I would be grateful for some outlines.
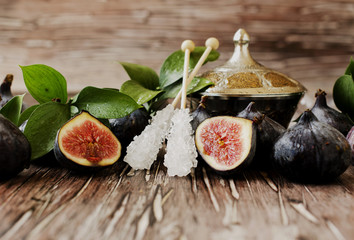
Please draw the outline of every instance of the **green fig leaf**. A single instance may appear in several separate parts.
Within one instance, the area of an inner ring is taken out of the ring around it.
[[[189,94],[197,92],[210,86],[213,85],[213,82],[205,78],[195,77],[189,85],[188,84],[187,90],[187,94]],[[180,90],[182,86],[182,81],[180,78],[180,81],[176,82],[173,84],[165,88],[165,92],[161,97],[160,99],[175,98]]]
[[[60,99],[61,103],[66,103],[67,99],[67,83],[65,79],[59,72],[52,68],[48,66],[40,64],[36,64],[34,65],[24,66],[20,66],[22,70],[23,74],[24,81],[27,88],[32,97],[40,103],[48,102],[53,100],[51,99]]]
[[[18,125],[18,123],[20,116],[21,113],[23,100],[24,94],[22,95],[15,96],[0,109],[0,114],[1,114],[12,122],[16,125]]]
[[[139,83],[145,88],[147,89],[154,90],[159,87],[159,78],[156,72],[152,69],[148,67],[136,64],[123,62],[119,62],[123,67],[129,76],[131,80],[133,80]]]
[[[347,68],[346,67],[345,75],[352,75],[350,76],[354,77],[354,61],[352,57],[351,56],[350,62]]]
[[[38,103],[37,105],[33,105],[31,106],[21,113],[18,123],[18,127],[19,126],[29,118],[32,113],[39,105]]]
[[[157,96],[157,95],[163,91],[160,91],[150,90],[141,85],[138,81],[130,80],[123,83],[120,89],[120,92],[125,94],[129,96],[135,100],[138,104],[143,104],[151,100]]]
[[[188,86],[187,89],[187,94],[189,94],[201,91],[201,90],[211,86],[215,84],[211,81],[205,78],[197,77],[196,76]]]
[[[72,105],[76,106],[80,111],[85,110],[97,118],[109,119],[116,118],[120,118],[125,116],[129,114],[135,110],[141,107],[132,98],[127,95],[117,91],[109,89],[102,89],[89,86],[81,90],[74,102],[73,100]]]
[[[35,159],[40,157],[44,155],[53,149],[57,132],[70,118],[70,107],[68,104],[64,104],[53,102],[47,102],[36,107],[36,109],[32,113],[29,118],[25,128],[24,133],[30,143],[32,151],[31,159]]]
[[[163,89],[181,79],[183,75],[184,59],[184,53],[181,49],[171,54],[164,62],[161,68],[160,73],[160,87]],[[189,66],[191,72],[196,65],[206,48],[207,47],[196,47],[192,53],[191,51]],[[220,54],[216,50],[212,50],[208,56],[204,64],[209,61],[213,61],[217,60]]]
[[[335,83],[333,89],[333,97],[335,104],[339,110],[346,114],[353,120],[354,120],[354,80],[352,76],[353,75],[344,75],[340,77],[339,77]]]

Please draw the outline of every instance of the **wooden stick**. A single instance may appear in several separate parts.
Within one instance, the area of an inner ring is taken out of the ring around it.
[[[189,69],[190,52],[194,51],[195,45],[191,40],[187,40],[182,43],[181,48],[185,53],[184,59],[183,78],[182,86],[181,90],[182,90],[181,104],[181,108],[184,109],[186,106],[186,100],[187,84]]]
[[[215,38],[208,38],[206,41],[205,46],[207,47],[206,49],[197,63],[195,67],[189,76],[186,82],[187,87],[188,86],[194,78],[197,73],[205,61],[212,50],[216,50],[219,46],[219,41]],[[172,103],[173,106],[176,106],[182,94],[183,88],[181,88],[181,89],[177,95]]]

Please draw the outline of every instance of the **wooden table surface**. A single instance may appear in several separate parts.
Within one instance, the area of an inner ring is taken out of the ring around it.
[[[282,72],[303,83],[309,91],[300,102],[298,113],[312,106],[316,89],[321,88],[328,92],[328,102],[332,107],[331,91],[335,80],[343,73],[354,51],[353,0],[329,0],[276,0],[258,1],[226,0],[214,1],[154,0],[148,1],[110,0],[63,0],[59,1],[41,0],[1,0],[0,5],[0,78],[8,73],[16,74],[13,89],[15,94],[21,94],[26,91],[19,66],[40,63],[54,67],[67,78],[69,94],[75,94],[85,86],[112,87],[118,88],[128,77],[116,61],[123,61],[146,65],[158,71],[164,59],[179,47],[183,40],[191,39],[201,46],[207,38],[213,36],[220,40],[220,59],[214,63],[208,63],[207,67],[223,64],[231,55],[233,50],[232,36],[239,27],[245,28],[251,36],[250,50],[253,57],[266,66]],[[167,176],[160,157],[149,171],[132,172],[122,161],[116,166],[91,175],[79,175],[59,167],[41,163],[34,164],[11,180],[0,182],[0,239],[163,239],[282,239],[306,240],[319,239],[354,239],[354,167],[350,167],[339,179],[324,185],[305,185],[292,183],[274,174],[266,176],[257,171],[248,171],[229,178],[221,177],[200,165],[193,174],[182,178]],[[32,103],[30,97],[26,94],[25,101]]]
[[[228,178],[219,176],[204,166],[201,160],[193,173],[186,177],[168,177],[163,163],[163,151],[149,171],[132,171],[122,160],[115,166],[90,175],[80,175],[57,166],[53,161],[54,157],[50,155],[42,161],[36,163],[13,179],[0,182],[0,239],[109,239],[265,239],[332,239],[353,239],[354,235],[354,166],[350,167],[344,174],[332,182],[323,185],[299,184],[290,182],[274,173],[268,174],[254,170],[249,170]],[[304,106],[299,104],[298,112],[302,111]]]

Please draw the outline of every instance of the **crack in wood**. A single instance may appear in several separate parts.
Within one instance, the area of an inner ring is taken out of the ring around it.
[[[305,190],[306,190],[315,202],[319,202],[318,201],[317,199],[307,186],[304,185]]]
[[[93,177],[93,175],[90,177],[75,195],[70,199],[64,203],[59,207],[52,212],[50,213],[32,229],[26,237],[26,239],[35,239],[46,226],[70,203],[72,202],[80,196],[87,188],[91,181]]]
[[[193,168],[192,167],[190,175],[191,177],[191,182],[192,192],[196,195],[198,190],[197,187],[197,182],[195,170],[197,169]]]
[[[50,203],[52,198],[52,191],[57,188],[58,184],[69,174],[67,173],[60,178],[48,189],[46,193],[46,197],[44,199],[40,198],[32,197],[30,198],[40,204],[40,206],[38,206],[38,211],[35,215],[35,218],[38,219],[42,216],[43,212],[46,210]],[[44,168],[39,168],[38,171],[37,171],[30,176],[24,183],[20,185],[18,189],[23,186],[23,184],[29,180],[34,174],[38,174],[39,171],[43,169]],[[41,179],[44,175],[45,176],[52,170],[48,168],[41,176]],[[37,207],[34,207],[33,205],[33,210],[31,211],[35,212]]]
[[[252,200],[253,204],[257,207],[258,207],[258,205],[256,201],[255,197],[253,193],[253,191],[250,185],[250,183],[245,174],[244,172],[243,175],[245,179],[250,193]]]
[[[158,162],[154,175],[154,179],[153,183],[155,186],[156,183],[158,174],[160,169],[161,161],[158,161]]]
[[[41,172],[39,171],[43,169],[41,168],[38,169],[22,182],[4,201],[0,201],[2,202],[0,206],[0,210],[14,197],[27,182],[39,172]],[[49,170],[50,169],[46,170],[49,171]]]
[[[125,218],[125,222],[121,222],[121,239],[133,239],[136,233],[137,220],[137,216],[141,216],[146,209],[144,206],[146,202],[146,195],[141,195],[143,196],[139,196],[135,202],[131,204],[131,208],[129,212],[126,213],[128,214]]]
[[[225,188],[226,185],[224,179],[223,178],[219,178],[219,182],[221,186]]]
[[[126,194],[118,205],[118,206],[114,212],[115,213],[112,213],[111,219],[108,224],[104,231],[103,238],[106,239],[111,236],[115,228],[115,227],[123,215],[126,210],[127,205],[131,195],[130,191],[129,193]]]
[[[33,228],[25,238],[26,239],[36,239],[46,226],[51,221],[66,207],[66,204],[64,204],[62,205],[49,214]]]
[[[258,172],[260,173],[260,174],[266,182],[271,188],[273,190],[276,192],[278,191],[278,188],[274,182],[269,176],[269,174],[263,171]]]
[[[151,206],[150,204],[144,211],[140,218],[138,220],[136,227],[136,232],[134,238],[136,240],[142,240],[144,237],[147,229],[150,224]]]
[[[61,177],[54,183],[52,187],[48,188],[48,189],[45,195],[44,199],[40,198],[37,198],[33,197],[33,201],[34,200],[38,202],[42,202],[41,206],[39,206],[39,209],[36,215],[36,219],[39,219],[45,210],[49,205],[49,204],[51,201],[53,194],[52,192],[58,187],[59,183],[63,181],[69,174],[69,172],[68,172]],[[42,176],[43,178],[43,175]]]
[[[319,222],[317,218],[306,208],[304,204],[295,200],[290,200],[289,202],[292,207],[299,213],[308,220],[313,223],[318,224]]]
[[[69,200],[72,201],[76,199],[78,197],[85,191],[92,180],[93,178],[93,174],[85,183],[81,189],[74,195],[72,199]]]
[[[27,223],[30,218],[31,217],[33,213],[33,209],[31,209],[22,214],[22,215],[11,227],[11,228],[7,230],[1,238],[3,240],[9,240],[16,239],[16,235],[17,233],[25,223]]]
[[[42,174],[41,178],[42,177],[43,178],[44,177],[52,170],[49,168]],[[43,169],[41,166],[40,169]]]
[[[103,208],[111,198],[113,194],[116,190],[118,187],[118,182],[117,180],[113,188],[110,188],[110,189],[107,194],[106,193],[102,199],[101,199],[99,204],[96,206],[94,211],[91,211],[91,213],[87,215],[78,229],[78,233],[75,237],[78,239],[82,239],[86,237],[85,233],[89,232],[92,229],[97,225],[97,219],[99,218]],[[112,181],[108,181],[113,184],[113,180]]]
[[[59,179],[59,180],[54,183],[56,184],[53,184],[53,188],[52,186],[48,191],[48,192],[56,189],[59,185],[66,177],[70,175],[70,172],[68,171],[60,178]]]
[[[231,190],[231,195],[237,200],[239,200],[240,196],[240,195],[236,187],[236,185],[234,179],[230,178],[229,181],[229,186]]]
[[[186,236],[182,233],[178,238],[178,240],[188,240],[187,236]]]
[[[210,198],[215,210],[217,211],[215,212],[219,212],[220,210],[220,208],[216,198],[214,194],[210,183],[209,178],[205,169],[206,168],[202,168],[203,175],[203,179],[208,191],[209,195]]]
[[[94,228],[97,223],[97,219],[99,218],[103,208],[107,203],[118,186],[118,184],[115,184],[114,188],[111,188],[108,193],[103,198],[100,203],[91,214],[88,215],[83,221],[83,222],[78,231],[79,234],[77,235],[76,236],[77,239],[81,239],[85,238],[85,234],[90,231],[90,229]],[[121,205],[124,207],[122,210],[123,211],[122,215],[125,211],[125,207],[130,196],[129,192],[126,197],[123,200]],[[111,230],[112,229],[107,230],[110,232]],[[117,218],[117,222],[120,218],[120,216],[118,220]],[[82,234],[84,235],[80,235],[80,234]]]
[[[127,164],[119,175],[119,177],[123,177],[127,170],[128,170],[129,166],[128,164]]]
[[[287,214],[285,208],[282,196],[280,186],[278,189],[278,195],[280,210],[282,223],[285,227],[286,226],[289,224],[289,219]]]
[[[239,202],[232,197],[228,197],[230,196],[226,195],[226,199],[224,201],[225,209],[225,213],[224,217],[222,221],[224,226],[228,226],[233,225],[240,224],[240,222],[238,216],[238,207],[237,202]]]
[[[150,169],[147,169],[145,173],[145,181],[148,182],[149,182],[151,176],[150,171]]]
[[[36,202],[40,202],[44,203],[46,200],[39,198],[37,198],[33,196],[32,198],[31,196],[31,200],[35,201]]]
[[[300,193],[302,194],[302,202],[305,208],[307,208],[307,202],[305,198],[304,192]]]
[[[148,227],[156,222],[161,222],[163,218],[163,206],[174,190],[172,188],[168,193],[163,196],[162,192],[162,188],[160,184],[158,184],[156,189],[155,194],[151,203],[147,205],[145,209],[137,221],[136,225],[136,229],[134,239],[139,240],[143,239],[148,228]]]
[[[132,168],[131,168],[129,172],[127,174],[128,177],[132,177],[136,175],[136,170]]]
[[[117,183],[114,189],[117,189],[121,183],[125,175],[125,174],[129,167],[129,165],[127,164],[119,175],[119,178]]]
[[[162,189],[160,185],[158,185],[153,202],[152,207],[153,213],[157,222],[161,222],[163,217],[162,200]]]
[[[44,202],[39,209],[37,215],[36,213],[36,218],[39,219],[45,210],[49,205],[50,202],[52,198],[52,194],[51,194],[47,196]]]
[[[337,240],[346,240],[345,238],[339,230],[331,221],[327,219],[326,222],[327,226],[330,230]]]
[[[340,179],[337,179],[337,183],[338,182],[340,186],[342,186],[347,193],[352,194],[351,192]]]
[[[162,199],[161,203],[162,207],[168,199],[170,197],[174,190],[172,189],[171,188],[168,192],[168,193],[165,194]]]

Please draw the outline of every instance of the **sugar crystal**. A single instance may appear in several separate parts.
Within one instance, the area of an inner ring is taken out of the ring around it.
[[[176,109],[171,119],[171,126],[170,131],[167,137],[167,144],[165,157],[164,164],[167,168],[167,172],[169,176],[184,176],[188,175],[191,171],[191,169],[197,166],[197,153],[193,136],[193,132],[191,124],[192,118],[189,113],[189,109]]]
[[[169,103],[164,109],[157,111],[156,115],[152,117],[151,124],[148,125],[140,135],[134,137],[133,141],[129,145],[127,148],[127,152],[124,161],[128,163],[133,169],[150,169],[151,166],[156,159],[159,151],[168,133],[171,121],[172,116],[174,111],[174,107]]]

